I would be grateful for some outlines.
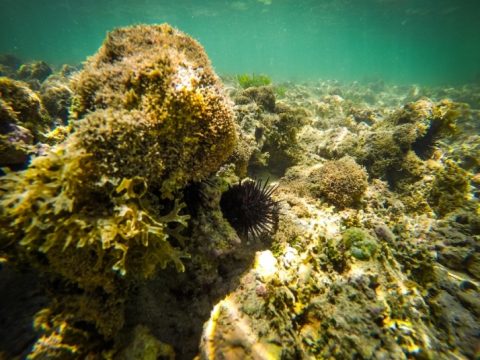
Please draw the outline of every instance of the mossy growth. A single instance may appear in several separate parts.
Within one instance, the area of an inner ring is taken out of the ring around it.
[[[170,245],[168,238],[173,235],[178,243],[184,241],[177,230],[172,230],[167,224],[176,223],[183,227],[187,226],[187,217],[179,214],[183,206],[176,201],[172,210],[162,217],[158,202],[153,194],[149,193],[147,184],[142,177],[125,178],[121,180],[104,178],[93,184],[89,184],[89,177],[95,178],[91,172],[95,169],[91,156],[85,153],[72,153],[60,146],[46,156],[35,158],[28,169],[20,173],[10,173],[1,179],[3,194],[1,202],[2,210],[0,220],[8,236],[29,252],[41,252],[47,257],[49,270],[54,272],[86,289],[102,288],[109,293],[116,278],[113,271],[125,276],[132,268],[134,276],[146,277],[151,276],[157,266],[164,268],[169,261],[175,262],[178,270],[183,271],[182,253]]]
[[[449,100],[445,100],[435,103],[426,98],[407,104],[384,120],[372,126],[373,131],[364,132],[352,147],[351,152],[358,162],[365,166],[372,177],[384,179],[388,182],[391,188],[399,191],[418,180],[420,175],[421,162],[431,157],[436,143],[441,139],[456,134],[456,122],[466,108],[463,104],[455,103]]]
[[[353,227],[348,229],[342,234],[342,238],[345,248],[349,250],[352,256],[360,260],[368,260],[374,256],[378,249],[378,244],[376,240],[365,231],[362,229]]]
[[[287,168],[297,163],[302,159],[303,153],[301,144],[298,141],[297,135],[302,127],[307,124],[308,120],[304,109],[290,107],[286,105],[275,106],[275,115],[268,114],[262,117],[261,122],[261,126],[257,128],[257,132],[263,140],[263,145],[261,149],[261,154],[259,154],[252,160],[251,169],[254,173],[259,168],[266,166],[271,173],[281,176],[284,174]]]
[[[188,216],[184,215],[180,192],[188,182],[200,180],[217,171],[233,150],[236,136],[231,107],[203,49],[196,41],[168,25],[136,26],[113,31],[95,56],[89,59],[74,81],[73,129],[62,142],[52,146],[44,155],[34,158],[26,170],[0,177],[0,248],[9,261],[23,263],[35,268],[56,284],[52,296],[59,304],[50,309],[73,329],[80,323],[88,336],[112,340],[123,325],[123,302],[131,284],[153,276],[157,270],[173,264],[179,272],[184,271],[186,240],[181,231],[187,227]],[[79,347],[89,348],[88,341],[79,340]]]
[[[243,73],[245,74],[240,74],[236,76],[236,78],[242,88],[246,89],[250,87],[254,87],[270,85],[272,81],[271,82],[271,78],[266,75],[260,74],[253,74]]]
[[[210,62],[201,45],[185,34],[167,24],[151,26],[141,25],[118,29],[111,32],[96,55],[90,58],[83,69],[73,82],[74,93],[72,111],[74,118],[85,118],[79,127],[81,147],[94,154],[102,165],[107,176],[118,178],[128,178],[140,173],[151,187],[159,187],[162,197],[172,199],[175,193],[191,181],[201,181],[217,170],[226,160],[233,151],[236,141],[236,133],[231,105],[225,96],[220,81],[212,69]]]
[[[444,163],[444,168],[437,173],[428,200],[429,204],[434,210],[438,216],[442,217],[451,212],[466,204],[468,199],[469,191],[470,174],[461,168],[454,162],[449,160],[448,160]]]
[[[38,95],[30,89],[26,83],[5,77],[0,77],[0,109],[0,133],[7,133],[9,124],[15,124],[26,128],[31,131],[35,141],[42,139],[42,134],[48,131],[51,124],[51,120]]]
[[[275,112],[276,105],[276,101],[275,94],[272,87],[268,86],[260,86],[256,87],[251,87],[241,92],[236,99],[237,103],[248,103],[253,101],[263,110],[267,112],[271,113]]]
[[[311,190],[314,196],[323,197],[329,202],[340,208],[352,207],[358,205],[368,186],[368,178],[365,169],[359,165],[351,157],[345,157],[341,159],[328,161],[320,168],[313,171],[311,175],[311,180],[313,185]]]

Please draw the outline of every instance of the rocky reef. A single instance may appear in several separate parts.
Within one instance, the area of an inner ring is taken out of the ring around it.
[[[301,107],[308,118],[296,133],[296,143],[301,146],[304,156],[285,170],[276,195],[282,207],[279,225],[269,250],[258,252],[253,267],[240,279],[241,285],[215,306],[203,332],[199,359],[239,358],[252,359],[316,359],[320,358],[353,359],[427,359],[474,358],[478,356],[479,300],[478,292],[480,275],[476,269],[478,253],[480,207],[474,179],[478,173],[475,163],[467,160],[478,142],[479,103],[465,104],[428,90],[431,99],[418,91],[375,84],[342,85],[333,81],[306,85],[286,84],[286,94],[278,103],[292,108]],[[258,122],[241,123],[245,133],[256,133],[248,127],[261,128],[263,114],[247,113],[242,98],[237,107],[238,119],[256,118]],[[262,171],[274,173],[276,165],[266,162]],[[257,138],[252,147],[262,149],[262,143]],[[461,148],[465,149],[465,156],[458,156]]]
[[[167,25],[154,26],[138,26],[112,31],[97,54],[72,79],[73,96],[71,121],[72,133],[64,140],[33,159],[26,170],[9,173],[1,178],[1,248],[9,264],[28,265],[43,274],[50,285],[51,305],[36,315],[35,327],[42,335],[34,345],[29,358],[60,357],[72,354],[79,358],[100,350],[105,342],[113,340],[124,324],[124,305],[130,286],[153,276],[158,268],[165,268],[171,262],[180,273],[186,270],[182,260],[190,255],[184,250],[186,237],[181,233],[187,226],[188,215],[183,212],[182,191],[188,183],[203,180],[216,171],[232,152],[236,137],[231,108],[201,46],[191,38]]]
[[[0,56],[0,106],[2,159],[15,158],[14,148],[23,151],[22,169],[5,161],[5,175],[0,177],[0,288],[23,284],[0,300],[0,318],[7,320],[0,330],[0,357],[38,359],[95,358],[122,359],[471,359],[479,356],[480,310],[480,172],[480,88],[475,84],[450,89],[390,85],[380,82],[343,84],[332,80],[306,84],[253,82],[244,76],[225,78],[226,90],[216,75],[202,47],[187,35],[165,24],[122,28],[110,32],[100,49],[79,71],[66,67],[51,74],[42,61],[23,65],[12,56]],[[21,314],[17,328],[12,317],[4,314]],[[23,130],[29,137],[13,136]]]

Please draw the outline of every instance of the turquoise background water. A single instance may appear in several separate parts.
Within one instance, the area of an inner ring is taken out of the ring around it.
[[[382,79],[387,81],[401,83],[439,84],[478,81],[480,70],[480,0],[211,0],[0,0],[0,52],[14,53],[25,59],[42,59],[52,64],[79,63],[98,49],[107,31],[115,27],[139,23],[157,23],[168,22],[195,37],[206,49],[217,71],[222,74],[253,73],[265,73],[276,79],[306,80],[319,78],[346,80]]]

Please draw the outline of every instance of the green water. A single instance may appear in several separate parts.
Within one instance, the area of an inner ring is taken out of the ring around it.
[[[217,71],[222,74],[253,73],[265,73],[276,79],[305,80],[321,78],[351,81],[355,80],[378,79],[399,83],[440,84],[456,84],[478,80],[480,72],[480,0],[240,0],[236,1],[216,0],[211,1],[187,0],[0,0],[0,53],[14,53],[25,59],[42,59],[54,65],[65,63],[79,63],[98,49],[107,31],[115,27],[139,23],[157,23],[168,22],[193,36],[205,47]]]

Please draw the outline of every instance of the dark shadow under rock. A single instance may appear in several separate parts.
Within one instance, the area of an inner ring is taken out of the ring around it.
[[[40,284],[38,276],[32,272],[17,272],[7,266],[3,266],[0,271],[0,359],[2,355],[9,359],[16,358],[24,358],[30,350],[31,345],[35,342],[37,336],[33,329],[33,315],[47,304],[47,299]]]
[[[250,268],[255,256],[255,252],[266,248],[266,244],[258,239],[250,242],[243,242],[236,252],[216,259],[200,255],[192,257],[191,261],[185,262],[186,269],[185,273],[179,273],[171,268],[159,272],[156,278],[138,287],[131,295],[127,303],[126,316],[126,325],[123,332],[124,336],[129,338],[137,325],[145,325],[157,339],[172,346],[175,351],[176,359],[192,359],[197,354],[204,322],[207,321],[214,305],[237,287],[241,276],[246,270]]]

